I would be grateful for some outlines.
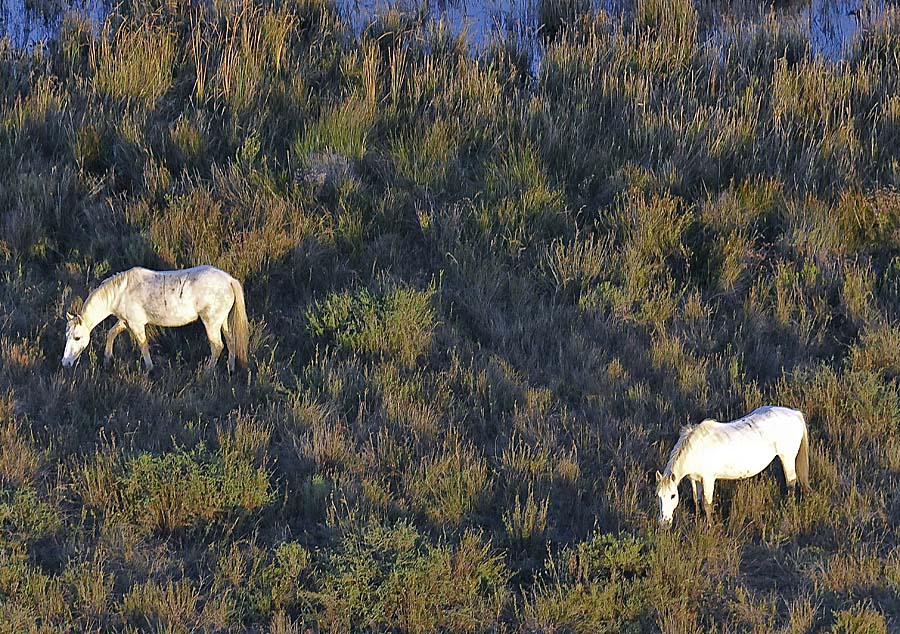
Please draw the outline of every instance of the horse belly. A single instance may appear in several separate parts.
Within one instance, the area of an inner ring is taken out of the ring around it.
[[[169,315],[150,322],[156,325],[166,327],[174,327],[183,326],[197,320],[199,316],[195,313],[191,315],[184,313],[179,315]]]
[[[159,326],[166,327],[173,327],[182,326],[197,320],[199,316],[197,310],[192,306],[181,304],[174,302],[167,302],[163,310],[156,308],[145,308],[148,323]]]
[[[728,455],[721,456],[719,472],[716,477],[723,479],[741,479],[751,477],[763,471],[774,459],[775,454],[771,447],[755,447],[751,445],[740,450],[728,452]]]

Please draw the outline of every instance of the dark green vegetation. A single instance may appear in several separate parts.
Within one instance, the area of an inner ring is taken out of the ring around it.
[[[642,0],[624,24],[596,14],[558,21],[537,78],[519,44],[498,39],[477,61],[448,29],[390,14],[358,38],[351,37],[327,2],[297,0],[261,6],[134,3],[96,36],[88,24],[69,18],[58,41],[41,54],[2,50],[0,75],[0,631],[438,631],[575,632],[630,631],[886,632],[900,629],[900,129],[900,14],[861,35],[840,63],[814,58],[803,35],[768,18],[703,46],[705,18],[687,1]],[[207,340],[198,326],[156,332],[154,376],[144,376],[135,347],[121,338],[113,368],[101,369],[103,327],[73,373],[60,371],[66,307],[105,276],[131,266],[182,267],[204,262],[220,266],[242,279],[253,326],[250,372],[201,376]],[[683,424],[711,416],[728,420],[767,402],[801,408],[811,426],[813,490],[798,503],[782,499],[777,465],[751,481],[721,484],[715,525],[693,521],[690,501],[678,510],[674,531],[658,534],[653,480]]]

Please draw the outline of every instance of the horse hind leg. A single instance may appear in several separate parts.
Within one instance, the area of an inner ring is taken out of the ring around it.
[[[797,475],[794,457],[781,454],[779,454],[779,459],[782,465],[785,478],[785,482],[788,496],[796,499],[798,490],[797,483]]]
[[[209,340],[211,352],[209,360],[205,371],[210,372],[214,369],[217,361],[224,347],[222,336],[222,323],[216,323],[203,319],[204,326]]]
[[[234,345],[233,334],[230,329],[227,316],[222,325],[222,331],[224,335],[226,345],[228,349],[228,356],[227,365],[229,373],[233,372],[235,368],[235,364],[236,356],[234,350]]]

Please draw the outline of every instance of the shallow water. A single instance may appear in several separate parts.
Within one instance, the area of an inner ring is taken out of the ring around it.
[[[15,47],[28,48],[53,39],[58,32],[63,15],[70,10],[86,15],[95,23],[100,23],[111,9],[113,2],[109,0],[0,0],[0,35],[9,39]]]
[[[407,12],[420,12],[435,20],[443,20],[456,33],[466,31],[467,40],[474,51],[479,50],[498,31],[515,35],[523,42],[530,42],[538,55],[540,46],[539,0],[343,0],[338,0],[338,6],[356,32],[362,31],[376,19],[379,14],[391,7]],[[807,33],[814,53],[829,59],[839,59],[858,30],[872,25],[880,18],[890,0],[802,0],[798,2],[780,2],[775,14],[781,20],[793,22],[797,28]],[[86,15],[95,23],[101,22],[114,4],[114,0],[0,0],[0,35],[7,37],[14,46],[29,48],[52,39],[58,31],[61,20],[66,11],[75,11]],[[714,12],[713,30],[738,21],[758,19],[771,9],[769,3],[736,0],[722,4],[727,8]],[[591,0],[594,7],[615,14],[626,14],[633,6],[633,0]],[[706,3],[707,10],[716,3]]]

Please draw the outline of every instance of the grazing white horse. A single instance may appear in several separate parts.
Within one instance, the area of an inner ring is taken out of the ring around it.
[[[232,372],[236,357],[246,368],[248,360],[249,327],[242,288],[239,282],[223,271],[208,265],[179,270],[157,271],[136,267],[107,278],[89,296],[77,314],[67,313],[66,345],[62,361],[64,367],[72,366],[89,343],[91,331],[108,316],[114,315],[119,319],[106,336],[105,363],[112,359],[114,339],[127,328],[139,345],[147,371],[153,368],[145,328],[147,324],[170,327],[181,326],[200,319],[204,324],[211,348],[207,371],[212,370],[223,348],[222,333],[229,348],[228,369]]]
[[[678,485],[685,476],[690,480],[695,506],[701,493],[707,518],[711,520],[715,479],[742,479],[758,474],[777,456],[781,461],[789,490],[793,491],[798,478],[804,490],[809,487],[808,461],[808,436],[804,416],[800,411],[783,407],[764,406],[737,420],[727,423],[705,420],[700,425],[684,427],[671,453],[663,474],[656,472],[660,525],[667,526],[671,524],[674,510],[678,504]]]

